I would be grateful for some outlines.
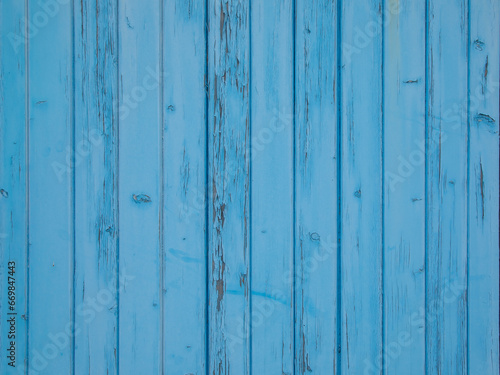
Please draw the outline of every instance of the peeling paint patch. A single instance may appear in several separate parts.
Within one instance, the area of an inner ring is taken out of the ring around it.
[[[318,233],[314,232],[312,233],[310,233],[310,239],[313,241],[319,241],[320,239],[320,235]]]
[[[483,51],[485,44],[485,43],[478,39],[477,38],[474,42],[474,46],[476,50],[481,51]]]
[[[135,194],[132,196],[134,201],[139,204],[142,203],[149,203],[152,201],[150,197],[149,196],[144,194],[141,194],[137,195]]]
[[[475,116],[474,119],[475,122],[478,127],[482,125],[486,126],[488,127],[490,132],[495,133],[496,133],[496,129],[495,126],[496,120],[490,116],[486,114],[480,113]]]

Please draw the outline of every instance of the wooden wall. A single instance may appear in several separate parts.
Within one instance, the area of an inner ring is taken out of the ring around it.
[[[39,0],[0,0],[0,345],[1,374],[244,375],[352,374],[415,375],[499,374],[499,137],[500,3],[496,0]],[[10,341],[15,341],[15,368],[9,365]],[[15,317],[15,340],[9,340],[10,318]],[[15,305],[9,303],[9,286],[15,285]]]

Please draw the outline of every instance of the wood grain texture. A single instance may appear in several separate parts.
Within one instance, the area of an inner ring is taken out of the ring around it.
[[[118,149],[118,103],[117,68],[118,64],[117,27],[117,5],[111,1],[84,1],[75,3],[74,15],[75,57],[75,134],[74,138],[75,174],[75,323],[78,329],[75,339],[75,352],[74,365],[77,373],[118,374],[117,351],[118,324],[117,277],[118,217],[117,155]]]
[[[341,292],[342,335],[341,374],[359,374],[367,370],[366,361],[373,361],[373,366],[378,369],[382,368],[382,337],[383,333],[382,290],[382,248],[383,244],[382,235],[383,202],[382,197],[382,94],[382,36],[381,32],[382,16],[382,3],[377,0],[366,0],[358,2],[343,2],[341,17],[342,48],[341,133],[341,270],[342,283]]]
[[[384,35],[384,140],[384,276],[384,338],[383,369],[385,374],[425,374],[425,325],[421,321],[425,314],[425,206],[426,202],[425,187],[425,78],[426,74],[425,47],[425,2],[386,0],[383,5],[385,30]],[[375,374],[376,366],[373,359],[366,362],[366,368]]]
[[[249,93],[249,62],[250,50],[249,27],[249,5],[247,1],[233,0],[217,0],[209,2],[208,13],[208,88],[209,92],[208,115],[208,217],[210,221],[208,232],[209,290],[209,374],[250,374],[249,341],[250,319],[249,287],[250,265],[249,168],[250,116]],[[235,340],[233,336],[242,332],[243,340]]]
[[[439,374],[496,375],[499,371],[499,173],[500,6],[497,1],[449,0],[334,0],[200,0],[95,0],[28,0],[17,2],[0,1],[0,373],[5,374],[156,374],[160,375]],[[16,369],[7,366],[8,261],[16,260],[17,306]]]
[[[470,1],[469,22],[470,27],[468,43],[469,53],[469,104],[468,197],[469,201],[468,264],[468,374],[499,374],[499,330],[498,320],[499,316],[498,263],[499,256],[498,249],[499,239],[498,235],[499,177],[498,159],[499,150],[498,145],[499,97],[500,5],[497,1],[474,2]]]
[[[163,187],[164,191],[163,225],[164,261],[164,310],[163,314],[164,334],[164,374],[205,374],[207,370],[207,304],[206,291],[207,269],[207,220],[206,189],[207,183],[206,166],[207,121],[206,104],[207,100],[206,81],[206,1],[178,1],[164,2],[164,34],[163,53],[165,74],[161,81],[164,89],[163,113],[164,119],[163,159],[164,169]]]
[[[28,232],[27,222],[28,218],[27,185],[27,139],[28,134],[27,121],[27,92],[26,87],[27,79],[26,58],[25,29],[24,21],[26,14],[25,2],[8,2],[0,1],[0,8],[0,90],[0,276],[0,286],[1,290],[0,311],[2,319],[0,326],[0,346],[2,354],[0,358],[0,367],[5,375],[15,374],[17,369],[25,369],[27,364],[25,360],[28,348],[27,343],[28,286],[27,282],[28,270],[27,236]],[[7,350],[11,348],[9,334],[11,326],[7,321],[11,316],[6,315],[11,311],[9,301],[9,275],[9,262],[15,262],[15,291],[16,301],[14,310],[16,323],[16,369],[8,365],[13,360],[6,357],[10,355]]]
[[[337,1],[297,1],[296,16],[296,76],[295,87],[296,109],[295,146],[295,268],[294,276],[295,308],[295,374],[329,374],[339,371],[337,323],[337,255],[338,161],[339,153],[337,148],[338,136],[337,109],[338,105],[337,78]]]
[[[73,137],[72,126],[73,86],[72,9],[66,2],[51,18],[38,2],[29,1],[28,16],[37,27],[29,43],[28,55],[29,63],[29,254],[29,311],[28,315],[29,333],[29,362],[30,372],[36,371],[40,374],[71,373],[73,366],[72,342],[65,333],[73,320],[73,257],[74,251],[73,234]],[[56,345],[53,338],[64,336]]]
[[[260,0],[252,2],[251,15],[251,139],[250,143],[251,177],[251,286],[251,361],[252,373],[292,374],[294,366],[294,342],[293,277],[293,222],[294,124],[293,120],[294,102],[294,40],[293,1],[273,2]],[[237,332],[237,339],[243,341],[242,332]]]
[[[119,62],[119,152],[118,156],[119,206],[119,273],[129,275],[130,279],[118,292],[119,322],[118,362],[120,374],[160,374],[163,368],[161,309],[162,304],[161,281],[161,234],[160,209],[163,199],[160,192],[162,164],[161,155],[162,142],[160,96],[161,62],[161,9],[159,0],[146,2],[130,0],[119,3],[118,17],[119,43],[118,54]]]
[[[427,375],[448,373],[461,374],[467,373],[467,222],[467,101],[468,87],[467,83],[468,55],[468,5],[466,1],[452,1],[430,0],[428,4],[427,59],[427,93],[428,97],[427,118],[427,204],[426,303],[426,323]]]

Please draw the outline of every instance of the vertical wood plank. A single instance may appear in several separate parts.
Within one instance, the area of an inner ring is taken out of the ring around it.
[[[474,2],[470,1],[470,37],[468,41],[470,54],[469,119],[469,226],[468,323],[468,348],[469,374],[499,374],[499,283],[498,212],[499,204],[498,133],[499,109],[499,65],[500,5],[497,1]]]
[[[161,283],[160,244],[160,207],[162,200],[160,193],[161,173],[161,116],[159,83],[161,78],[160,65],[161,8],[159,0],[146,2],[131,0],[119,2],[119,139],[119,271],[133,278],[119,293],[119,374],[159,374],[162,369]]]
[[[73,86],[72,76],[73,66],[72,27],[73,10],[70,3],[59,4],[56,11],[47,11],[41,2],[28,1],[31,36],[29,40],[29,242],[30,265],[29,290],[29,361],[30,373],[36,371],[40,374],[69,374],[72,370],[72,342],[73,296],[72,292],[73,280],[73,175],[74,171],[72,122]]]
[[[295,90],[296,110],[295,141],[295,286],[295,374],[331,374],[339,371],[337,323],[337,260],[338,164],[339,152],[337,148],[338,138],[337,110],[338,106],[337,77],[337,33],[338,25],[337,2],[322,0],[312,1],[298,0],[296,4],[296,72]]]
[[[206,2],[177,0],[164,3],[164,48],[163,52],[165,75],[162,81],[165,89],[163,107],[165,132],[163,141],[164,153],[163,161],[165,172],[163,181],[165,201],[164,212],[164,307],[164,368],[166,374],[205,374],[207,370],[206,355],[207,315],[206,281],[207,273],[206,232],[206,139],[206,44]]]
[[[425,374],[425,326],[421,321],[425,316],[425,132],[425,73],[426,69],[425,50],[425,2],[386,0],[384,4],[384,47],[384,178],[384,294],[384,374]],[[378,373],[375,363],[371,360],[364,364],[369,373]]]
[[[427,131],[427,212],[426,327],[427,371],[429,375],[446,373],[467,374],[467,164],[467,109],[468,41],[468,9],[466,0],[447,1],[437,0],[429,0],[428,5],[427,96],[428,108]]]
[[[382,189],[382,38],[382,3],[378,0],[364,0],[359,2],[343,2],[341,15],[342,23],[342,87],[341,164],[342,168],[341,185],[341,207],[342,309],[342,343],[341,368],[342,374],[359,374],[366,371],[366,360],[372,361],[377,370],[382,367],[382,252],[382,222],[383,212]]]
[[[75,338],[75,374],[117,374],[117,240],[118,229],[117,214],[117,116],[117,18],[117,3],[113,1],[87,1],[75,2],[74,16],[75,54],[75,308],[75,323],[78,328],[78,334]]]
[[[209,259],[209,373],[221,375],[234,374],[250,374],[250,364],[249,323],[250,319],[249,290],[249,242],[250,238],[249,195],[249,110],[249,5],[247,1],[235,0],[216,0],[209,2],[208,12],[208,74],[209,92],[208,115],[208,156],[209,216],[210,222],[208,234]],[[241,332],[241,342],[234,339],[235,332]]]
[[[250,147],[252,211],[251,263],[252,337],[252,373],[292,374],[294,365],[293,278],[293,183],[294,160],[293,155],[294,55],[294,10],[293,1],[273,2],[259,0],[252,2],[251,12],[252,49],[251,64],[251,143]]]
[[[28,210],[26,150],[27,146],[26,105],[27,96],[26,87],[26,56],[25,21],[26,9],[25,2],[10,2],[0,1],[0,81],[0,283],[0,314],[2,319],[0,333],[0,367],[5,375],[17,374],[19,369],[24,373],[27,348],[27,320],[23,318],[28,312],[27,287],[27,214]],[[11,334],[11,324],[6,320],[15,318],[15,338]],[[15,341],[15,361],[10,357],[11,341]],[[9,263],[14,262],[15,275],[10,274]],[[13,300],[8,297],[15,298],[15,306]],[[14,293],[9,296],[9,291]]]

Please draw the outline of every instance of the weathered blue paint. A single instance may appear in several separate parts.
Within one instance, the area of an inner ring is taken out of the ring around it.
[[[161,193],[162,163],[162,127],[161,85],[151,83],[146,77],[152,74],[154,83],[160,79],[158,72],[161,55],[161,9],[159,0],[149,1],[132,0],[118,2],[118,92],[120,106],[118,113],[119,126],[117,143],[118,147],[118,252],[119,274],[130,274],[133,279],[118,290],[118,370],[119,374],[161,373],[162,365],[162,268],[161,209],[164,200]]]
[[[27,141],[28,237],[28,291],[27,295],[28,303],[27,313],[28,327],[28,366],[34,369],[39,368],[41,373],[70,373],[73,367],[73,341],[65,334],[74,318],[74,290],[73,286],[74,266],[74,185],[72,169],[73,162],[74,124],[73,102],[74,98],[73,81],[72,9],[69,4],[60,7],[59,11],[45,23],[49,16],[39,3],[29,1],[27,8],[27,17],[40,25],[37,31],[30,30],[33,36],[27,43],[26,56],[28,67],[26,88],[27,114]],[[64,337],[59,346],[55,346],[49,336],[58,337],[62,332]],[[19,355],[17,364],[21,364],[26,356]],[[11,45],[6,44],[5,52],[12,53]],[[4,127],[12,127],[13,123],[3,123]],[[54,172],[65,168],[67,172]]]
[[[184,0],[0,1],[0,350],[1,374],[318,374],[499,374],[499,137],[500,4],[493,0],[378,0],[346,1]],[[8,274],[10,261],[16,261],[16,368],[9,367]]]
[[[466,292],[468,247],[467,232],[467,133],[468,127],[467,94],[469,89],[467,77],[468,67],[468,3],[464,0],[444,3],[432,0],[428,3],[427,16],[428,21],[427,86],[427,125],[426,129],[428,157],[426,166],[427,170],[427,205],[426,298],[426,308],[429,315],[435,317],[426,321],[427,374],[455,373],[462,374],[467,373],[467,296]],[[450,297],[448,291],[448,285],[457,285],[460,289]],[[462,108],[451,117],[448,108],[453,108],[454,104]]]
[[[206,94],[206,2],[177,0],[164,3],[163,36],[163,66],[160,70],[165,72],[162,79],[163,91],[163,119],[164,123],[163,148],[163,229],[163,331],[164,353],[163,360],[165,373],[203,374],[207,372],[207,333],[206,328],[208,303],[206,296],[207,265],[206,240],[207,228],[206,203],[207,169]],[[191,285],[187,290],[183,285]]]
[[[341,341],[337,314],[339,306],[337,267],[339,249],[338,245],[339,191],[340,174],[339,169],[340,151],[337,147],[339,140],[338,108],[341,95],[338,91],[338,80],[337,15],[338,3],[328,0],[313,2],[305,0],[296,2],[295,53],[295,142],[294,146],[295,172],[294,216],[295,226],[294,240],[295,246],[294,270],[295,314],[295,374],[307,373],[311,370],[319,374],[331,374],[340,370],[340,353],[338,349]]]
[[[425,162],[426,86],[425,82],[426,72],[425,58],[426,54],[426,9],[425,2],[414,2],[406,1],[400,12],[386,14],[391,20],[384,33],[384,152],[384,170],[388,173],[399,173],[397,168],[408,168],[402,165],[402,160],[412,160],[411,168],[402,182],[396,183],[391,179],[385,181],[384,190],[384,276],[384,316],[383,344],[385,348],[400,354],[395,358],[388,356],[385,361],[386,374],[425,374],[425,332],[419,319],[425,309],[425,222],[426,192],[425,188],[426,176]],[[385,9],[394,9],[395,0],[387,0],[384,4]],[[408,46],[412,46],[410,54]]]
[[[118,54],[116,46],[117,7],[112,3],[102,3],[97,7],[85,2],[75,3],[74,13],[75,63],[74,95],[75,131],[74,135],[75,159],[74,181],[75,245],[74,291],[75,323],[80,327],[86,327],[75,338],[74,368],[86,373],[116,373],[118,365],[115,351],[118,347],[118,338],[116,334],[118,309],[116,288],[118,259],[118,202],[117,160],[118,148],[113,146],[117,141],[118,122],[111,120],[116,117],[118,94],[116,61]],[[90,307],[93,301],[104,297],[109,299],[100,312]]]
[[[383,219],[383,152],[382,148],[383,122],[382,41],[382,34],[372,30],[367,42],[359,44],[359,30],[370,29],[365,25],[379,25],[383,23],[382,2],[378,0],[364,0],[360,2],[342,2],[340,17],[342,46],[353,46],[360,51],[355,55],[349,55],[344,47],[341,54],[340,125],[340,201],[340,227],[341,317],[341,374],[361,374],[367,366],[366,359],[378,369],[382,369],[383,339],[383,284],[382,239]]]
[[[294,42],[293,1],[288,0],[278,3],[261,0],[251,3],[251,71],[250,75],[251,117],[250,165],[251,181],[251,269],[250,275],[251,289],[251,361],[252,373],[293,373],[294,360],[293,293],[292,273],[293,269],[293,184],[294,168],[293,149],[294,58]],[[236,331],[237,340],[244,339],[240,332]]]
[[[1,291],[0,308],[2,316],[0,326],[1,337],[0,342],[1,349],[6,353],[11,344],[5,345],[10,326],[6,321],[4,312],[8,302],[8,279],[6,275],[10,261],[14,261],[16,266],[17,292],[17,309],[18,315],[16,328],[18,338],[16,347],[17,355],[21,358],[27,357],[28,348],[27,344],[28,320],[24,318],[28,313],[28,243],[28,229],[27,170],[28,166],[27,155],[28,118],[27,93],[27,58],[23,44],[18,47],[19,53],[3,53],[3,46],[10,46],[9,35],[3,30],[9,30],[17,35],[24,31],[21,21],[25,16],[27,11],[26,4],[19,2],[7,5],[0,1],[0,50],[0,137],[0,157],[2,161],[0,165],[0,208],[0,266],[1,274],[0,283]],[[0,360],[0,365],[2,370],[7,368],[8,360],[4,354]]]
[[[499,100],[497,96],[499,89],[499,28],[500,18],[498,1],[488,1],[477,3],[470,1],[470,9],[468,47],[469,64],[468,69],[469,93],[468,108],[468,174],[467,179],[468,187],[468,246],[467,305],[468,323],[467,327],[468,347],[467,357],[468,373],[499,373],[498,357],[499,343],[498,320],[499,316],[498,305],[499,289],[497,260],[498,256],[498,218],[499,194],[497,169],[498,138]]]

